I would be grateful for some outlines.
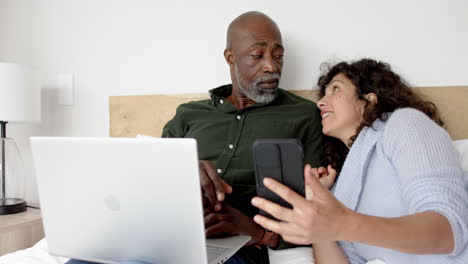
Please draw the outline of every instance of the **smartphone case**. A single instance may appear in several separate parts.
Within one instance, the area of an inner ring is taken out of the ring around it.
[[[284,184],[303,196],[305,192],[304,186],[303,163],[303,147],[300,141],[296,139],[262,139],[254,141],[253,150],[254,168],[256,177],[257,195],[260,196],[285,207],[292,208],[292,206],[277,195],[264,186],[263,182],[263,178],[268,177],[272,178]],[[275,218],[260,209],[260,214],[275,219]]]

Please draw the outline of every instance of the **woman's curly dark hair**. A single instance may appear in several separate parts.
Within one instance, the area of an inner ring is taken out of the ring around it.
[[[340,172],[350,147],[363,127],[370,127],[376,119],[384,121],[388,118],[388,114],[399,108],[410,107],[421,111],[441,126],[444,126],[437,109],[434,103],[425,100],[418,95],[414,93],[407,83],[397,74],[393,72],[389,64],[371,59],[363,59],[353,62],[341,62],[333,66],[318,79],[319,93],[321,99],[325,94],[325,89],[332,79],[338,74],[342,73],[351,81],[356,88],[356,94],[359,99],[365,101],[365,107],[362,120],[360,125],[357,129],[356,134],[350,138],[347,147],[343,142],[336,138],[324,136],[322,147],[322,164],[326,165],[330,164],[339,172]],[[377,104],[371,104],[365,99],[365,95],[371,93],[375,93],[377,97]]]

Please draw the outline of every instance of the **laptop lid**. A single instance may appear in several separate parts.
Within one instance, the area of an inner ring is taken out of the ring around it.
[[[201,196],[198,171],[198,161],[196,143],[195,139],[158,139],[108,138],[69,138],[31,137],[31,144],[46,237],[52,254],[90,261],[110,263],[127,260],[140,260],[152,263],[207,263]],[[234,245],[237,249],[227,254],[231,255],[247,241],[248,237]]]

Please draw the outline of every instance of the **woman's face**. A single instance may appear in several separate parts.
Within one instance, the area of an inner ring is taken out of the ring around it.
[[[359,100],[356,92],[356,88],[348,78],[343,73],[338,73],[329,83],[325,90],[325,95],[317,103],[318,108],[321,110],[322,124],[323,128],[322,130],[325,135],[337,138],[347,145],[350,137],[354,135],[361,122],[364,110],[365,102],[364,100]]]

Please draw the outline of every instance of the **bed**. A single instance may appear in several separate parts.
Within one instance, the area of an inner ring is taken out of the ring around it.
[[[110,129],[109,133],[111,137],[134,137],[139,134],[160,137],[163,125],[175,114],[175,110],[178,105],[185,102],[209,98],[207,93],[197,94],[149,95],[125,96],[109,96]],[[445,122],[445,126],[454,141],[455,146],[459,152],[461,161],[465,171],[468,171],[468,86],[459,86],[457,87],[434,87],[414,88],[416,92],[435,103],[438,107]],[[45,237],[32,247],[11,253],[0,257],[0,264],[22,263],[27,264],[54,264],[67,262],[67,258],[56,257],[48,253],[47,242]],[[303,247],[279,251],[269,250],[271,264],[282,263],[313,263],[312,249]],[[317,100],[317,90],[295,90],[291,92],[313,101]],[[377,260],[370,262],[375,264],[382,263]]]

